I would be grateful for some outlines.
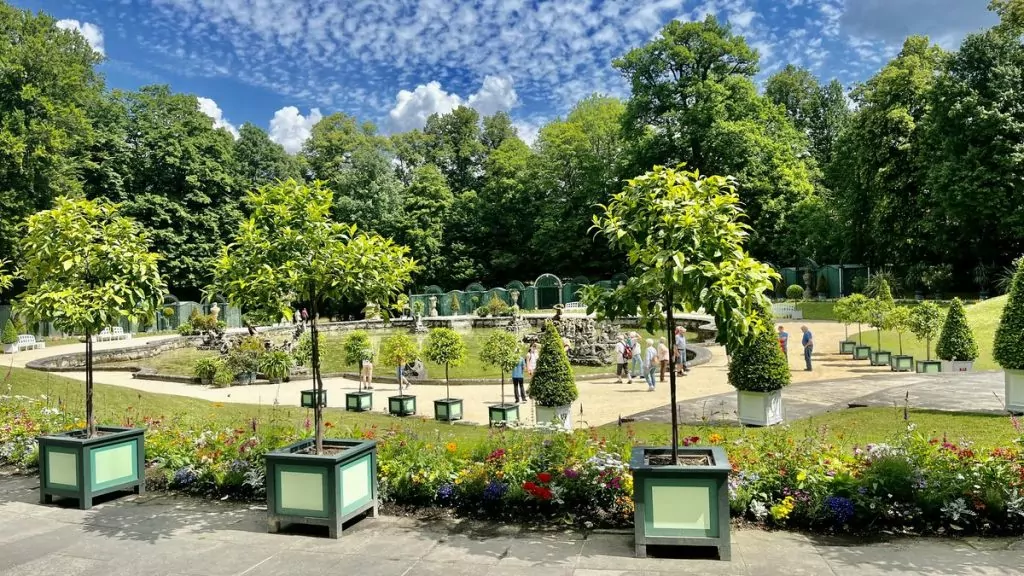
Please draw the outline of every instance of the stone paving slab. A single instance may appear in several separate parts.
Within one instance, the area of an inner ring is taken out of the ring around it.
[[[279,534],[266,534],[265,510],[259,506],[210,501],[159,493],[109,500],[88,511],[37,503],[38,477],[0,476],[0,576],[277,576],[295,574],[330,574],[369,576],[659,576],[696,574],[712,576],[885,575],[1023,575],[1020,559],[1024,541],[1016,539],[902,539],[869,543],[857,540],[745,529],[733,531],[733,559],[727,563],[700,556],[635,559],[630,533],[533,532],[516,526],[441,518],[431,520],[385,517],[354,522],[338,541],[315,529],[301,529]]]

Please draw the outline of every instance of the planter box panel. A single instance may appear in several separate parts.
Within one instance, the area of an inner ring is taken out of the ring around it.
[[[936,374],[942,372],[942,363],[939,361],[916,361],[916,372],[919,373]]]
[[[718,517],[714,500],[717,496],[718,482],[711,478],[699,479],[652,478],[644,483],[645,497],[648,512],[645,516],[645,534],[649,537],[694,538],[717,538],[719,534]]]
[[[40,503],[50,503],[54,496],[78,499],[81,510],[91,508],[93,498],[122,490],[131,490],[140,494],[144,492],[144,482],[142,474],[144,467],[144,429],[104,426],[98,426],[97,430],[100,434],[92,438],[86,438],[83,430],[72,431],[63,434],[39,437]]]
[[[410,416],[415,415],[417,410],[416,401],[416,397],[411,395],[396,396],[390,397],[388,399],[389,414],[399,416]]]
[[[840,354],[851,355],[855,353],[855,349],[857,345],[855,341],[840,341]]]
[[[1024,371],[1016,370],[1005,370],[1005,404],[1008,411],[1015,414],[1019,414],[1024,413]]]
[[[854,360],[869,360],[871,353],[871,346],[856,346],[854,352]]]
[[[892,355],[890,364],[893,371],[900,372],[908,372],[914,370],[914,359],[912,356],[904,355]]]
[[[463,412],[462,399],[443,399],[434,401],[434,407],[435,419],[441,421],[452,421],[462,419]]]
[[[948,361],[942,360],[942,372],[959,373],[971,372],[973,369],[973,361]]]
[[[275,487],[276,504],[274,512],[281,515],[319,517],[325,519],[328,515],[326,491],[327,487],[327,469],[311,466],[304,466],[280,464],[275,467],[276,478]]]
[[[360,510],[373,499],[373,493],[372,454],[367,454],[352,462],[341,466],[339,487],[340,491],[339,498],[341,505],[341,514],[345,516],[353,514]]]
[[[489,406],[488,410],[489,414],[489,423],[492,425],[502,423],[515,422],[519,420],[519,406],[515,404],[500,405]]]
[[[94,449],[90,451],[91,460],[91,487],[94,492],[106,489],[118,485],[135,481],[139,479],[137,448],[136,442],[128,442]]]
[[[75,491],[79,488],[78,474],[79,470],[78,461],[78,451],[66,448],[53,447],[46,449],[46,468],[48,473],[46,479],[46,487]]]
[[[555,407],[548,407],[537,405],[535,407],[537,423],[551,423],[560,424],[567,429],[572,429],[572,414],[571,405]]]
[[[783,413],[782,392],[779,390],[765,393],[759,392],[737,391],[737,411],[740,422],[744,425],[766,427],[783,422]]]
[[[891,366],[892,358],[892,354],[887,351],[875,351],[870,354],[872,366]]]
[[[373,408],[373,397],[372,393],[366,392],[358,392],[354,393],[346,393],[346,411],[362,412],[371,411]]]

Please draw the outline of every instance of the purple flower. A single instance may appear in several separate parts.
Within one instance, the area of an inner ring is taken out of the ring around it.
[[[485,501],[497,501],[501,499],[508,489],[508,485],[496,480],[491,480],[484,489],[482,497]]]
[[[179,469],[175,472],[171,481],[171,485],[180,488],[185,488],[197,481],[199,477],[195,470],[190,467],[184,467]]]
[[[564,469],[564,476],[568,479],[574,479],[579,476],[579,472],[577,470],[570,468]]]
[[[835,521],[837,525],[843,525],[853,518],[855,511],[853,502],[848,498],[840,496],[831,496],[826,499],[825,503],[832,517]]]
[[[455,493],[455,488],[454,484],[450,483],[446,483],[441,485],[438,489],[436,494],[437,500],[442,501],[449,501],[454,497]]]

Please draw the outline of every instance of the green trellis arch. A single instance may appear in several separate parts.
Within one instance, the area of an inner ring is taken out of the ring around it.
[[[486,288],[482,284],[478,282],[473,282],[465,288],[465,292],[485,292]]]
[[[536,291],[537,309],[548,309],[563,303],[562,296],[563,283],[558,277],[552,274],[543,274],[537,278],[534,284]]]

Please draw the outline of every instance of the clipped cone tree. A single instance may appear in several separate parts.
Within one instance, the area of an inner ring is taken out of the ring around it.
[[[562,344],[561,338],[555,326],[549,320],[545,325],[540,338],[541,348],[535,371],[529,387],[528,394],[538,405],[546,407],[556,407],[569,405],[577,399],[579,394],[575,381],[575,377]]]
[[[937,355],[941,360],[950,361],[975,361],[979,354],[977,344],[971,329],[968,324],[963,304],[959,298],[954,298],[949,309],[937,346]]]
[[[737,390],[749,392],[774,392],[788,386],[791,381],[791,371],[774,333],[767,329],[759,332],[746,344],[739,346],[730,351],[730,361],[728,369],[728,382]]]
[[[1003,311],[994,342],[994,357],[1001,367],[1007,370],[1024,370],[1024,259],[1021,259],[1012,281],[1007,302]]]

